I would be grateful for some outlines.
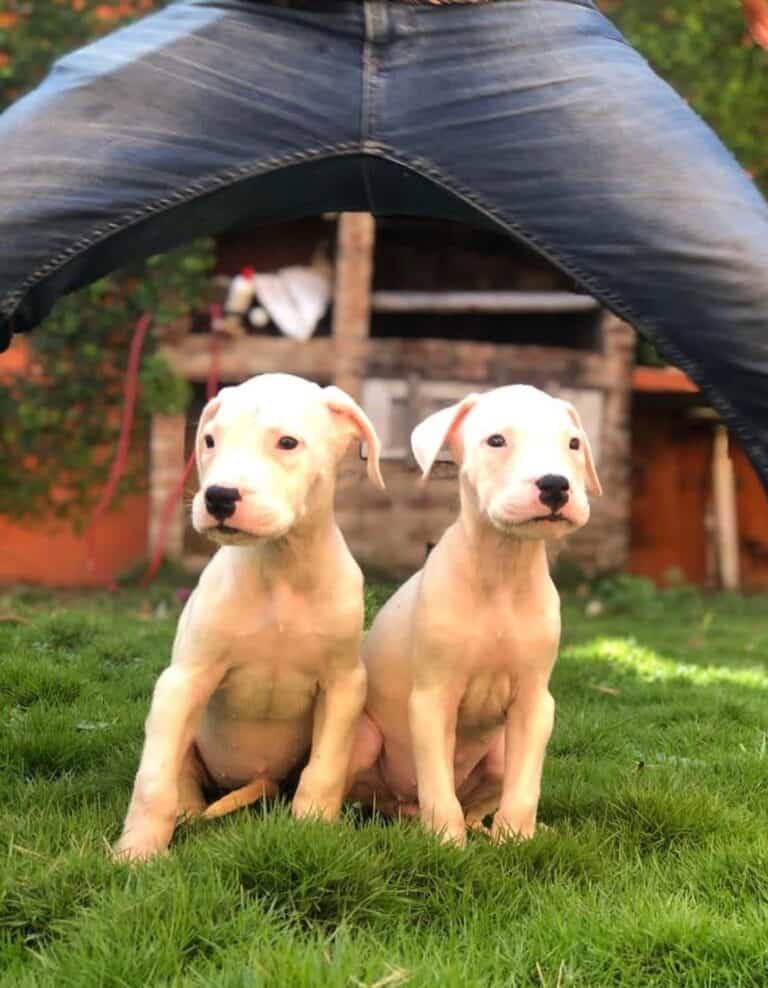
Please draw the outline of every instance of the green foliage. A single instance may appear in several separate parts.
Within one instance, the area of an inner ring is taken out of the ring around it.
[[[178,610],[169,587],[152,587],[152,602],[165,603],[167,616],[137,620],[140,593],[61,598],[37,591],[0,597],[1,773],[0,984],[10,986],[182,986],[322,988],[601,988],[611,986],[654,988],[763,988],[766,981],[766,911],[768,907],[768,813],[766,809],[766,692],[768,688],[766,599],[708,598],[713,619],[706,628],[684,608],[653,622],[628,612],[587,619],[581,602],[566,602],[564,646],[552,681],[558,714],[544,769],[540,818],[550,828],[526,843],[497,846],[473,834],[465,851],[441,846],[411,822],[389,824],[348,809],[339,825],[293,822],[285,804],[243,811],[216,822],[180,827],[169,856],[141,868],[113,864],[107,854],[127,807],[153,684],[169,656]],[[373,585],[370,601],[383,601],[389,587]]]
[[[673,570],[667,577],[666,586],[658,587],[650,579],[626,573],[611,574],[598,580],[593,589],[593,600],[600,604],[601,613],[630,615],[636,618],[661,618],[683,608],[687,614],[698,613],[703,609],[702,595],[696,587],[683,583]]]
[[[143,312],[153,313],[155,327],[170,324],[204,305],[213,253],[212,242],[205,240],[133,266],[62,300],[34,338],[35,367],[0,384],[0,513],[20,518],[52,514],[79,523],[98,499],[114,452],[122,406],[129,345],[136,321]],[[140,437],[148,411],[182,411],[189,399],[189,385],[178,379],[159,357],[150,355],[145,361],[141,377],[143,388],[136,427]],[[129,469],[120,487],[121,494],[142,485],[147,472],[143,458]],[[151,354],[151,338],[144,347]]]
[[[40,80],[56,58],[149,11],[165,6],[164,0],[113,0],[107,3],[96,0],[3,0],[0,10],[0,108],[11,103]]]
[[[33,336],[35,368],[0,385],[0,513],[20,518],[52,514],[79,523],[97,500],[114,453],[121,409],[129,342],[136,320],[144,311],[152,314],[155,327],[171,324],[204,304],[213,252],[211,241],[203,241],[184,249],[148,259],[60,301],[55,310]],[[7,0],[0,8],[0,108],[14,100],[41,80],[54,58],[165,4],[159,0],[33,0]],[[189,401],[189,387],[152,353],[152,337],[145,344],[138,434],[145,428],[145,412],[182,410]],[[140,485],[147,474],[143,460],[127,471],[120,493]]]
[[[157,353],[149,356],[143,363],[140,379],[142,387],[143,406],[149,413],[171,415],[181,413],[188,407],[192,394],[192,389],[190,383],[175,374],[165,358]]]
[[[649,61],[656,71],[685,97],[691,105],[715,130],[764,190],[768,190],[768,155],[765,142],[768,86],[768,54],[748,39],[739,0],[624,0],[602,0],[601,7]]]
[[[768,54],[748,40],[739,0],[625,0],[598,0],[602,9],[642,53],[657,72],[688,100],[690,104],[714,129],[765,193],[768,189],[768,155],[765,138],[768,115]],[[643,365],[660,366],[665,364],[649,341],[638,339],[637,360]]]

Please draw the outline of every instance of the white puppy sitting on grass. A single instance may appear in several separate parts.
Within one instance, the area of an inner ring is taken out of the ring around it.
[[[146,727],[146,739],[117,855],[141,860],[166,850],[180,816],[215,816],[277,791],[277,784],[304,765],[293,801],[293,815],[335,819],[341,806],[352,745],[365,698],[366,678],[360,655],[363,621],[363,578],[333,518],[336,467],[353,436],[367,444],[369,479],[383,487],[379,466],[379,440],[368,418],[353,400],[337,387],[324,388],[291,375],[267,374],[222,391],[204,408],[197,432],[196,451],[200,486],[191,510],[195,529],[222,544],[204,571],[179,620],[171,663],[157,682]],[[203,792],[208,786],[231,792],[207,809]]]
[[[461,514],[432,551],[423,569],[406,582],[380,611],[364,644],[363,655],[368,673],[368,697],[350,772],[351,799],[374,804],[385,814],[420,814],[423,824],[446,840],[463,845],[467,827],[480,827],[494,811],[493,838],[529,837],[534,833],[545,749],[553,726],[554,702],[547,686],[560,644],[559,597],[549,575],[545,544],[583,526],[589,518],[588,494],[601,494],[589,443],[574,407],[529,386],[507,386],[482,395],[473,394],[424,420],[412,434],[412,449],[426,479],[442,446],[447,443],[460,469]]]

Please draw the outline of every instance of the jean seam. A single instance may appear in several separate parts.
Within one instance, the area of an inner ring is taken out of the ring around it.
[[[293,164],[321,160],[343,154],[361,153],[361,146],[356,142],[341,142],[263,159],[204,177],[107,223],[98,225],[55,257],[39,267],[15,290],[6,294],[0,302],[0,314],[11,319],[23,298],[41,280],[50,276],[88,249],[144,220],[241,181]]]
[[[374,155],[411,169],[459,198],[534,249],[561,270],[585,286],[601,301],[647,336],[695,381],[703,395],[721,414],[752,455],[768,479],[768,459],[755,435],[742,424],[742,417],[720,391],[706,381],[698,363],[680,350],[676,344],[669,341],[663,330],[635,314],[632,307],[581,269],[566,253],[551,250],[517,223],[489,204],[476,193],[428,159],[404,154],[379,141],[373,142],[364,132],[362,146],[354,142],[343,142],[265,159],[209,176],[93,230],[53,259],[34,271],[18,289],[8,293],[0,303],[0,314],[11,319],[26,294],[43,278],[49,276],[89,248],[143,220],[234,183],[285,166],[311,160],[320,160],[342,154],[359,153]]]
[[[375,114],[374,107],[376,92],[376,77],[379,70],[379,62],[376,54],[372,28],[370,20],[370,8],[364,3],[365,31],[362,58],[361,125],[360,129],[362,146],[366,148],[373,132],[375,121]],[[368,204],[371,211],[375,212],[371,183],[365,156],[362,163],[362,176]]]
[[[649,337],[662,353],[683,369],[698,386],[702,394],[728,423],[731,429],[742,441],[764,473],[768,484],[768,459],[758,438],[742,424],[742,415],[732,405],[728,398],[706,381],[698,362],[682,352],[675,343],[669,341],[664,332],[656,325],[638,316],[622,297],[605,288],[592,276],[584,273],[568,255],[545,246],[518,223],[487,203],[471,189],[452,176],[448,175],[431,160],[417,156],[403,155],[392,147],[377,141],[374,153],[393,162],[410,168],[458,197],[533,248],[556,267],[586,287],[597,298],[638,330]]]

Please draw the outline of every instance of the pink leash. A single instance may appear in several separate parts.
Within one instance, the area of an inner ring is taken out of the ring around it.
[[[102,496],[93,513],[85,534],[87,566],[90,572],[95,572],[98,577],[111,592],[115,592],[118,588],[114,580],[103,571],[98,562],[94,542],[94,532],[96,524],[110,507],[127,463],[138,388],[138,378],[142,346],[152,321],[152,316],[145,313],[137,321],[131,341],[124,388],[124,404],[118,446]]]

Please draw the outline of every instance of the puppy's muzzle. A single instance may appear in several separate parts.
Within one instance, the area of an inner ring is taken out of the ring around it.
[[[211,516],[221,523],[234,514],[236,509],[236,502],[242,500],[242,496],[237,488],[216,485],[212,485],[206,488],[204,496],[206,509]]]
[[[535,483],[540,492],[539,500],[554,513],[564,506],[569,499],[570,484],[566,476],[551,474],[541,476]]]

